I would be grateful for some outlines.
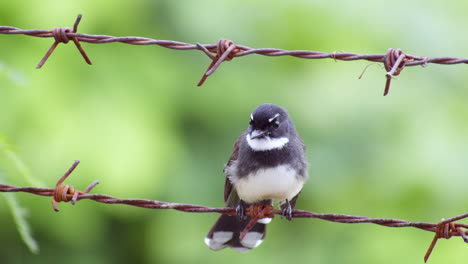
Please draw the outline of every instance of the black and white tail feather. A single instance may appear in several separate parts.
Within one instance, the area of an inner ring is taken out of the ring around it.
[[[245,220],[241,220],[238,216],[221,215],[207,235],[205,241],[209,248],[213,250],[218,250],[229,247],[239,252],[246,252],[260,245],[264,241],[266,233],[266,224],[257,222],[241,241],[240,239],[240,235],[250,220],[248,216]]]
[[[252,227],[242,240],[240,240],[240,235],[248,224],[252,217],[247,216],[239,217],[240,216],[221,215],[217,220],[205,238],[205,242],[209,248],[216,251],[229,247],[239,252],[244,253],[259,246],[264,241],[266,234],[266,224],[270,223],[273,218],[265,218],[258,220],[256,224]],[[224,194],[226,206],[233,207],[239,206],[240,200],[236,191],[233,187],[229,177],[226,177],[225,188],[225,194]],[[250,205],[241,202],[242,207],[247,207]],[[271,204],[271,199],[266,201],[263,201],[263,203]],[[237,151],[234,151],[233,156],[237,155]],[[226,166],[226,168],[229,164],[229,161]]]

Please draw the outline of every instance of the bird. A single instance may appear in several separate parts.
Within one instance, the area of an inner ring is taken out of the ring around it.
[[[249,222],[251,217],[245,215],[245,209],[254,204],[272,205],[274,200],[279,203],[282,216],[289,220],[292,220],[292,212],[302,188],[308,177],[308,166],[306,155],[305,144],[299,136],[293,123],[286,109],[274,104],[261,104],[251,113],[248,127],[239,137],[233,146],[233,152],[225,166],[223,171],[226,176],[224,194],[225,206],[236,208],[236,215],[221,215],[215,223],[205,238],[205,243],[214,251],[229,247],[239,252],[246,252],[260,245],[266,237],[266,224],[270,222],[272,218],[262,218],[247,232],[241,241],[239,236]]]

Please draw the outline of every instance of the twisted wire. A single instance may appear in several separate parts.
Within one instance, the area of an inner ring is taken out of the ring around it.
[[[443,65],[468,64],[468,59],[451,57],[438,57],[434,58],[422,57],[406,54],[399,49],[389,49],[385,54],[359,54],[347,52],[335,52],[329,53],[317,51],[305,50],[288,50],[273,48],[252,48],[247,46],[234,44],[233,40],[220,39],[217,44],[202,44],[198,43],[194,44],[169,40],[160,40],[149,38],[132,36],[122,37],[118,37],[107,35],[97,35],[77,33],[77,28],[82,16],[78,15],[72,31],[70,28],[56,28],[53,30],[41,30],[39,29],[27,30],[9,26],[0,26],[0,34],[15,35],[25,35],[44,38],[54,38],[55,41],[51,48],[46,54],[37,67],[40,68],[45,62],[59,43],[67,43],[70,39],[73,40],[81,54],[89,65],[91,61],[81,46],[80,42],[100,44],[117,42],[134,45],[157,45],[165,48],[179,50],[199,50],[205,53],[212,61],[199,82],[197,86],[201,86],[210,75],[220,66],[222,62],[231,60],[236,57],[240,57],[255,54],[274,57],[283,56],[288,56],[305,59],[328,59],[346,61],[365,60],[373,62],[383,63],[387,71],[384,95],[388,94],[390,86],[390,82],[393,77],[401,73],[404,67],[417,66],[424,66],[431,63]]]
[[[208,207],[200,205],[168,202],[155,200],[139,199],[126,199],[118,198],[103,194],[88,194],[99,182],[94,180],[84,191],[79,191],[70,186],[64,184],[65,179],[74,171],[80,161],[76,160],[63,176],[58,181],[55,188],[22,187],[0,184],[0,192],[23,192],[43,196],[49,196],[53,197],[52,202],[54,210],[58,212],[59,210],[57,203],[71,201],[73,205],[78,201],[86,199],[105,204],[119,204],[150,209],[171,209],[184,212],[197,213],[217,213],[231,215],[237,214],[235,208],[225,207]],[[314,218],[332,222],[352,224],[366,223],[370,223],[388,227],[400,228],[403,227],[411,227],[435,233],[435,235],[424,258],[426,262],[437,242],[440,238],[448,239],[454,236],[459,236],[468,244],[468,224],[460,223],[455,222],[467,218],[468,218],[468,212],[442,221],[438,223],[422,222],[413,222],[401,219],[381,218],[374,218],[362,216],[339,214],[333,214],[319,213],[295,209],[292,212],[292,218]],[[243,231],[241,235],[245,235],[258,219],[282,214],[281,210],[276,210],[271,206],[253,206],[246,210],[246,215],[251,216],[253,220],[249,224]]]

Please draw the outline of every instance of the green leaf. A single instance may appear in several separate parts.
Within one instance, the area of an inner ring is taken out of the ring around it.
[[[27,221],[26,216],[26,211],[20,205],[17,199],[15,194],[11,193],[4,193],[3,196],[4,196],[12,214],[19,233],[22,239],[31,252],[35,254],[39,254],[39,246],[36,240],[32,237],[31,229]],[[3,153],[7,157],[6,161],[11,163],[19,173],[19,174],[23,176],[25,180],[34,186],[42,185],[40,182],[32,177],[29,170],[25,164],[20,158],[13,150],[13,149],[6,139],[6,138],[0,135],[0,154]],[[8,184],[3,174],[0,172],[0,183]]]
[[[4,196],[9,207],[11,211],[18,230],[22,239],[32,253],[37,254],[39,253],[39,246],[37,242],[32,235],[30,227],[26,219],[27,214],[25,210],[19,204],[14,193],[4,193],[3,196]],[[3,179],[3,175],[0,174],[0,183],[6,184],[5,180]]]

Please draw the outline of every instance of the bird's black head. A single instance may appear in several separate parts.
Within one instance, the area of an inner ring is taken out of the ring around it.
[[[292,125],[287,112],[284,108],[273,104],[262,104],[255,109],[251,116],[246,138],[249,145],[254,151],[262,151],[283,148],[289,141],[289,133]]]

